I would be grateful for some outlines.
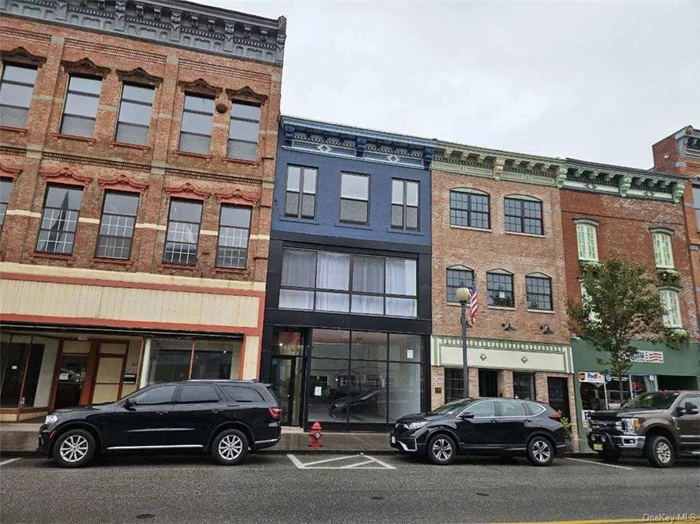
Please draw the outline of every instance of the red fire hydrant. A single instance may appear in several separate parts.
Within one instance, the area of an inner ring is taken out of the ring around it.
[[[318,449],[321,447],[320,440],[323,436],[322,429],[320,423],[316,421],[311,427],[309,433],[310,438],[311,442],[309,446],[314,449]]]

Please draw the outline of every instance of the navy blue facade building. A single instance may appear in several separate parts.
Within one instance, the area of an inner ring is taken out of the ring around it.
[[[428,409],[430,395],[431,275],[431,191],[430,166],[435,145],[434,141],[283,116],[280,121],[272,218],[260,379],[271,383],[283,409],[284,423],[306,427],[318,420],[325,428],[341,430],[384,430],[402,415]]]

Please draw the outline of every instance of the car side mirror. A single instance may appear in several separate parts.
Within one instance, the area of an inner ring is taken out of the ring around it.
[[[136,402],[129,398],[128,398],[124,401],[123,406],[124,408],[128,410],[131,410],[136,404]]]
[[[474,414],[472,413],[464,413],[460,415],[460,418],[465,419],[472,419],[474,418]]]
[[[684,406],[684,413],[690,415],[694,414],[698,414],[698,409],[694,404],[690,402],[686,402]]]

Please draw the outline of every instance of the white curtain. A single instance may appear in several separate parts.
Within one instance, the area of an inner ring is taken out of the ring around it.
[[[384,293],[384,259],[377,257],[355,256],[353,262],[353,291],[377,293]]]
[[[352,300],[352,312],[362,314],[373,314],[384,315],[384,298],[376,296],[353,295]]]
[[[281,285],[285,286],[313,288],[315,284],[316,268],[316,253],[310,251],[284,250]],[[314,292],[301,290],[281,289],[279,299],[279,307],[289,309],[298,309],[311,310],[314,306]]]
[[[386,258],[386,294],[416,296],[416,260]]]
[[[349,290],[350,261],[350,256],[342,254],[318,252],[317,275],[316,286],[318,289]]]

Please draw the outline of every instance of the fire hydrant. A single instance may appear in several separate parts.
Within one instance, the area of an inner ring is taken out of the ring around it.
[[[310,438],[311,442],[309,446],[314,449],[318,449],[321,447],[320,440],[323,435],[322,430],[320,423],[316,421],[311,427],[309,433]]]

